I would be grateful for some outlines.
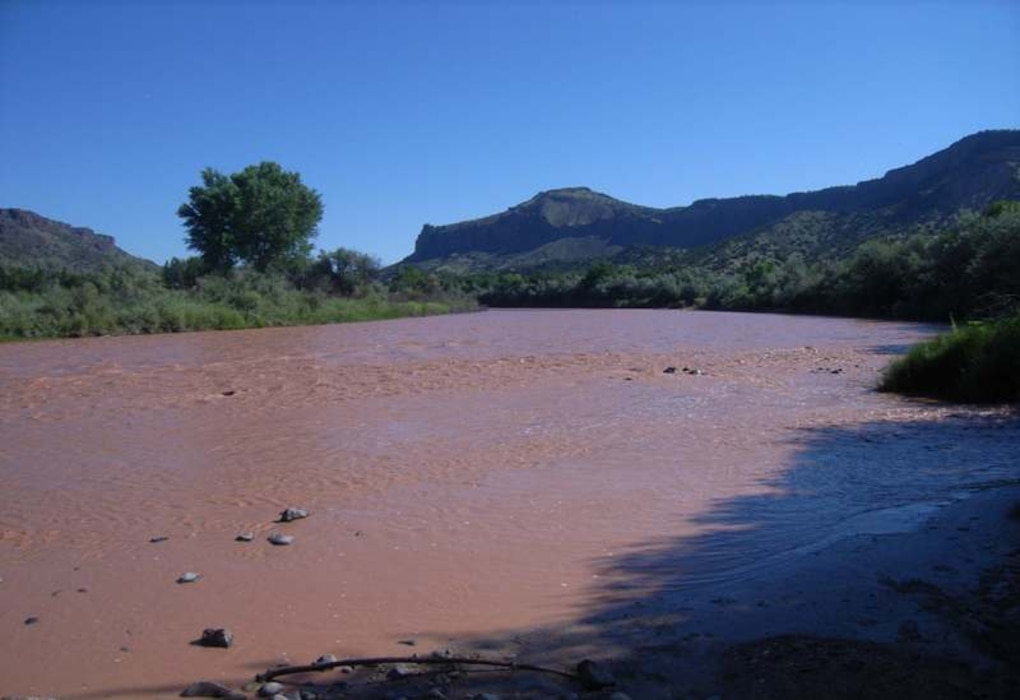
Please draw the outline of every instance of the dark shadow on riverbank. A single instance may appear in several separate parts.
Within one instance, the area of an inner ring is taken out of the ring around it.
[[[758,697],[763,698],[944,698],[1010,697],[1020,688],[1017,619],[1020,525],[1007,514],[1020,495],[1020,418],[1014,412],[962,412],[936,421],[884,422],[806,430],[796,435],[798,453],[788,469],[761,484],[761,492],[721,501],[695,519],[704,532],[694,537],[637,543],[628,551],[598,562],[597,603],[568,627],[453,644],[459,648],[511,652],[531,663],[571,664],[584,658],[604,659],[615,672],[619,688],[632,698]],[[550,697],[523,691],[509,678],[492,679],[494,689],[521,697]]]

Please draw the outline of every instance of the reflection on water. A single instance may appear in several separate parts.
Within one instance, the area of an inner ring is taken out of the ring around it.
[[[994,459],[972,453],[963,431],[913,434],[903,421],[941,421],[948,411],[875,394],[871,388],[890,348],[900,348],[931,332],[923,326],[817,318],[659,311],[492,311],[473,315],[307,328],[0,345],[0,596],[0,674],[15,692],[69,695],[208,677],[246,678],[252,663],[340,654],[394,652],[397,640],[429,632],[447,638],[570,620],[595,603],[614,570],[607,563],[640,545],[740,526],[720,520],[716,505],[743,496],[754,499],[764,526],[751,536],[722,538],[684,573],[683,586],[746,575],[749,567],[851,532],[910,523],[919,503],[939,503],[970,484],[1000,476]],[[812,432],[839,426],[855,445],[789,481],[781,479],[809,446]],[[187,643],[207,626],[231,626],[238,640],[237,654],[213,657]],[[284,527],[271,520],[288,505],[306,507],[313,517]],[[290,548],[272,548],[263,538],[282,526],[297,538]],[[203,573],[200,584],[182,587],[173,581],[185,569]],[[866,447],[878,440],[889,457],[871,465]],[[242,529],[259,535],[250,545],[233,542]],[[662,373],[666,366],[697,368],[704,374]],[[792,489],[804,498],[769,498]],[[874,427],[855,435],[851,427],[866,422]]]

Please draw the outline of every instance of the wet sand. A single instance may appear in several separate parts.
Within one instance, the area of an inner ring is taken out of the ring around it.
[[[996,411],[962,411],[873,393],[878,370],[898,351],[931,331],[923,326],[824,319],[671,312],[500,311],[469,316],[328,327],[0,346],[0,478],[0,676],[2,692],[69,697],[171,697],[200,677],[240,686],[273,663],[305,663],[326,652],[344,656],[414,653],[450,646],[531,654],[563,663],[584,654],[620,659],[671,635],[735,641],[786,631],[896,638],[891,619],[870,626],[852,622],[866,616],[815,596],[828,565],[794,589],[783,572],[849,557],[862,563],[858,581],[874,580],[870,546],[926,534],[932,519],[1016,479],[1017,421]],[[188,644],[213,625],[231,628],[237,643],[227,651]],[[282,507],[307,507],[310,518],[285,525],[271,523]],[[743,610],[780,609],[783,595],[792,601],[769,624]],[[290,547],[271,547],[264,537],[277,529],[296,536]],[[184,570],[203,574],[195,584],[174,583]],[[257,533],[251,544],[233,541],[246,529]],[[1002,553],[981,550],[974,566]]]

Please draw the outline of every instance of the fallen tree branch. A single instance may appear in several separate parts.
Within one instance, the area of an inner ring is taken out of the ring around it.
[[[462,657],[446,657],[436,656],[422,657],[413,656],[409,657],[387,657],[343,659],[335,661],[297,666],[290,666],[271,669],[255,677],[257,682],[268,682],[280,676],[311,672],[319,672],[345,666],[351,667],[384,665],[385,664],[403,664],[426,665],[432,664],[485,666],[501,669],[537,672],[557,675],[576,681],[580,680],[576,674],[545,667],[506,661],[485,660]]]

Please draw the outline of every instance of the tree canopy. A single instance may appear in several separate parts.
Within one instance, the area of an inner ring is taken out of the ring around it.
[[[189,201],[180,206],[177,213],[184,221],[188,234],[185,240],[189,248],[198,252],[207,269],[224,272],[240,262],[261,271],[281,266],[307,257],[311,250],[310,239],[316,235],[323,211],[320,194],[302,184],[299,173],[286,171],[277,163],[265,161],[228,176],[208,167],[201,174],[203,185],[189,188]]]
[[[382,265],[378,259],[365,253],[341,247],[329,252],[321,250],[317,260],[309,266],[308,277],[321,280],[334,292],[347,296],[355,295],[359,290],[367,289],[379,276]]]

